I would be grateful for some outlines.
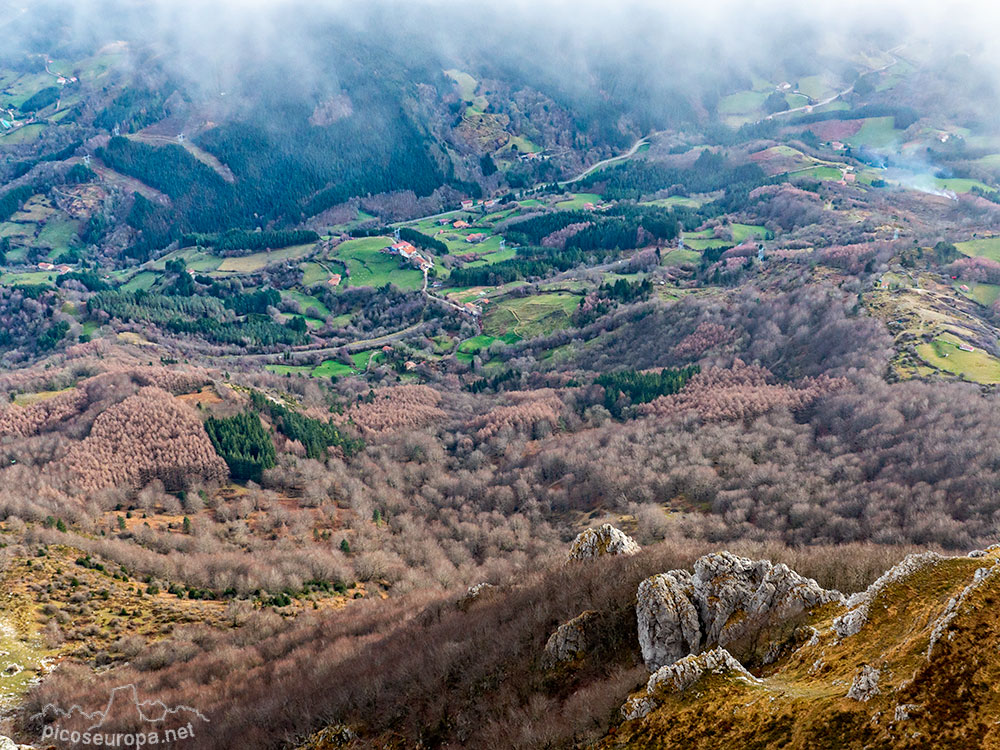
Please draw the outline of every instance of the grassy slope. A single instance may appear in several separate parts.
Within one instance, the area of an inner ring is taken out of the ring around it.
[[[926,653],[933,627],[952,597],[957,597],[972,580],[977,569],[993,566],[999,554],[995,551],[980,559],[952,558],[924,568],[886,587],[873,601],[868,621],[857,634],[838,639],[832,631],[832,619],[846,610],[838,605],[828,605],[803,622],[819,631],[814,643],[806,643],[812,631],[803,630],[789,653],[759,673],[763,680],[751,685],[723,674],[706,676],[683,692],[657,695],[662,704],[645,718],[624,723],[606,738],[601,748],[760,748],[814,749],[994,747],[1000,738],[1000,729],[993,719],[1000,710],[1000,694],[992,688],[1000,677],[1000,658],[997,654],[1000,627],[993,605],[1000,593],[1000,580],[995,575],[967,597],[929,662]],[[847,698],[848,690],[864,664],[880,668],[879,693],[866,703]],[[907,720],[896,720],[896,706],[912,705]]]
[[[399,258],[380,252],[387,244],[391,244],[392,239],[388,237],[372,237],[346,241],[337,247],[335,257],[345,263],[351,272],[348,280],[349,286],[382,286],[387,283],[392,283],[403,289],[420,289],[423,276],[418,269],[401,267],[401,262]]]

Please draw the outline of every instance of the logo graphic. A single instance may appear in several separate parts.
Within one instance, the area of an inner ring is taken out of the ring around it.
[[[45,742],[60,742],[69,746],[96,747],[136,748],[177,742],[195,737],[197,732],[210,720],[196,708],[183,705],[171,707],[159,700],[140,701],[138,691],[134,684],[127,684],[113,689],[103,710],[87,712],[77,704],[65,710],[54,704],[48,704],[38,713],[32,716],[31,720],[44,723],[41,739]]]

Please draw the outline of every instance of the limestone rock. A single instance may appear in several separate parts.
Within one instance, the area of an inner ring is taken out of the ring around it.
[[[646,688],[646,694],[631,698],[622,708],[623,717],[627,720],[644,717],[659,704],[656,696],[684,691],[706,674],[728,674],[736,679],[750,683],[755,683],[760,681],[751,674],[723,647],[699,654],[687,656],[672,664],[660,668],[650,676]]]
[[[609,555],[632,555],[640,552],[640,547],[633,539],[610,524],[604,524],[596,529],[588,529],[579,534],[572,544],[569,559],[574,560],[586,559]]]
[[[479,597],[495,587],[491,584],[486,582],[482,582],[469,587],[465,596],[470,599],[474,599]]]
[[[866,702],[876,695],[880,693],[878,685],[880,674],[880,670],[870,665],[865,665],[853,681],[846,697],[862,702]]]
[[[656,575],[641,582],[638,588],[636,610],[639,640],[645,664],[652,670],[672,663],[687,655],[699,651],[701,644],[701,625],[697,608],[694,603],[694,588],[691,575],[686,571],[679,570],[668,573]]]
[[[470,586],[465,594],[458,600],[457,605],[460,609],[465,610],[474,602],[492,592],[495,588],[493,585],[486,582],[483,582]]]
[[[785,621],[815,606],[842,599],[840,592],[824,590],[815,580],[803,577],[783,564],[773,564],[767,560],[753,561],[724,552],[705,556],[696,561],[694,579],[695,595],[704,628],[705,643],[725,646],[742,638],[760,625],[762,620]]]
[[[950,599],[944,611],[934,623],[926,655],[928,661],[933,659],[936,647],[942,638],[948,638],[948,627],[957,616],[967,597],[1000,571],[1000,562],[996,562],[990,567],[978,568],[974,575],[973,580],[958,596]]]
[[[921,708],[920,704],[898,704],[895,709],[894,714],[894,721],[899,722],[908,720]]]
[[[588,610],[558,627],[549,638],[545,647],[545,659],[550,664],[566,663],[573,660],[585,652],[593,639],[594,626],[599,616],[596,611]]]
[[[676,571],[651,577],[639,585],[636,608],[640,644],[647,665],[652,671],[705,648],[735,644],[771,624],[785,621],[812,607],[832,601],[842,601],[840,592],[824,590],[814,580],[802,577],[783,564],[775,565],[766,560],[753,561],[724,552],[704,556],[696,561],[693,576],[685,571]]]
[[[833,620],[833,628],[839,638],[844,638],[857,634],[868,620],[869,608],[876,597],[890,585],[904,579],[925,567],[936,564],[945,558],[933,552],[909,555],[874,582],[864,591],[850,596],[845,603],[849,611]]]

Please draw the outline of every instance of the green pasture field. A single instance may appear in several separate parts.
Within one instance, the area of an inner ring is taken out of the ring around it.
[[[576,210],[583,209],[586,203],[592,203],[596,205],[601,202],[602,198],[599,194],[593,193],[573,193],[571,198],[557,202],[555,207],[561,210]]]
[[[579,296],[567,293],[548,293],[528,297],[503,300],[490,305],[484,316],[484,332],[490,335],[497,336],[513,333],[521,338],[533,338],[540,335],[544,335],[568,326],[570,321],[570,317],[579,304]]]
[[[287,290],[282,292],[283,295],[292,299],[299,303],[303,312],[313,307],[324,316],[328,316],[330,313],[329,309],[318,299],[302,292],[295,290]]]
[[[717,108],[719,113],[723,115],[730,115],[745,114],[755,112],[761,109],[768,95],[763,92],[753,91],[742,91],[724,97],[719,103]]]
[[[350,272],[347,281],[351,287],[368,286],[379,287],[391,282],[401,289],[420,289],[423,281],[422,273],[418,269],[401,267],[401,258],[380,252],[384,247],[393,242],[391,237],[371,237],[351,240],[343,243],[336,248],[335,257],[347,265]]]
[[[941,370],[964,377],[968,380],[982,384],[991,384],[1000,383],[1000,360],[978,348],[972,352],[961,351],[958,347],[962,340],[948,332],[927,343],[916,346],[918,354],[926,361]]]
[[[983,257],[1000,262],[1000,236],[980,238],[967,241],[955,243],[955,247],[963,254],[973,257]]]
[[[956,283],[954,287],[956,291],[986,307],[988,307],[1000,297],[1000,285],[980,283],[968,284],[969,290],[968,292],[961,290],[962,283]]]
[[[869,118],[864,120],[861,129],[855,135],[846,137],[845,141],[854,146],[885,147],[890,145],[897,140],[900,132],[895,129],[893,116]]]
[[[221,273],[254,273],[269,265],[305,256],[315,249],[315,243],[309,243],[268,251],[264,251],[241,257],[231,257],[223,259],[217,269]]]
[[[760,239],[768,239],[769,232],[764,226],[735,223],[730,224],[733,236],[733,241],[739,245],[751,237],[756,237]]]

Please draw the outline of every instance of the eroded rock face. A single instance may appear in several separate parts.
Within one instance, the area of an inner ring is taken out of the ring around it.
[[[706,674],[728,674],[737,679],[748,682],[760,682],[752,675],[723,647],[696,655],[688,655],[672,664],[659,668],[648,680],[645,695],[639,695],[629,699],[622,708],[624,719],[629,720],[645,716],[659,704],[656,696],[684,691]]]
[[[606,555],[632,555],[640,552],[640,547],[633,539],[610,524],[604,524],[596,529],[588,529],[577,536],[572,545],[569,557],[572,560],[588,559]]]
[[[594,626],[599,616],[597,612],[588,610],[560,626],[549,638],[545,647],[545,659],[551,665],[573,661],[586,651],[593,637]]]
[[[694,576],[682,570],[653,576],[639,585],[636,608],[640,644],[647,667],[654,671],[702,649],[738,643],[767,625],[783,622],[814,606],[843,599],[839,592],[825,590],[813,580],[801,576],[782,564],[775,565],[766,560],[753,561],[724,552],[705,556],[696,561]]]
[[[651,670],[669,664],[701,649],[702,630],[698,611],[694,602],[694,588],[691,574],[682,570],[653,576],[641,582],[638,588],[636,610],[638,622],[638,634],[644,661]]]

